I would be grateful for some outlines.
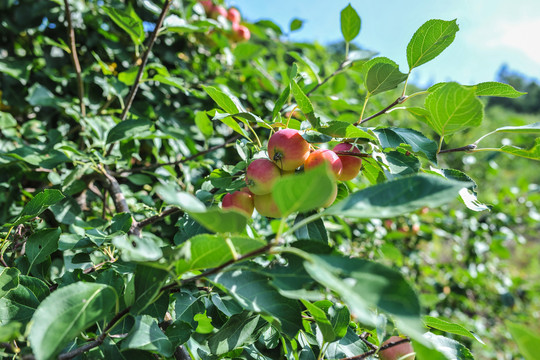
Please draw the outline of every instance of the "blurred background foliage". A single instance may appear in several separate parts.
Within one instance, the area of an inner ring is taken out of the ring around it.
[[[472,153],[451,153],[438,156],[443,167],[463,170],[477,182],[478,199],[492,207],[490,211],[472,212],[457,200],[450,206],[422,211],[410,216],[387,220],[351,221],[335,218],[325,220],[331,241],[361,257],[379,260],[398,269],[412,281],[421,297],[426,314],[448,318],[476,332],[486,344],[461,338],[479,359],[514,359],[520,355],[505,324],[507,320],[526,324],[533,330],[540,333],[540,173],[537,162],[500,153]],[[77,168],[82,176],[90,171],[78,165],[101,162],[108,130],[115,125],[135,76],[142,49],[105,14],[102,1],[70,1],[85,94],[86,117],[81,116],[77,83],[69,48],[62,1],[0,0],[0,223],[7,223],[38,190],[63,183]],[[290,66],[297,61],[306,86],[333,73],[343,60],[344,44],[291,43],[287,38],[288,29],[281,29],[270,21],[247,23],[253,38],[247,43],[230,42],[228,23],[208,22],[191,2],[175,2],[150,57],[139,91],[131,111],[131,118],[152,122],[143,132],[123,141],[113,153],[116,172],[177,160],[223,143],[234,135],[228,127],[203,117],[196,120],[196,113],[216,108],[201,86],[210,84],[238,97],[249,111],[271,121],[274,104],[288,80]],[[239,162],[238,145],[223,148],[182,164],[128,174],[120,179],[123,191],[137,216],[147,217],[158,204],[153,185],[173,181],[192,193],[204,188],[211,170]],[[443,149],[468,145],[484,134],[501,126],[529,124],[540,120],[540,86],[535,82],[510,70],[512,65],[501,69],[499,80],[529,93],[517,99],[493,98],[486,100],[484,124],[447,138]],[[310,97],[323,119],[357,120],[365,94],[360,89],[361,59],[346,72],[333,77]],[[47,224],[64,224],[73,228],[103,225],[108,214],[103,211],[99,191],[86,193],[85,202],[64,203],[45,214]],[[148,37],[159,11],[159,1],[111,1],[106,5],[122,9],[131,7],[144,22],[143,37]],[[388,125],[418,129],[433,139],[439,140],[426,126],[398,109],[373,121],[369,126]],[[484,145],[514,144],[530,149],[534,139],[529,135],[503,134],[490,137]],[[399,97],[398,90],[373,97],[365,113],[372,114]],[[50,282],[62,276],[62,254],[57,253],[42,278]],[[154,226],[168,243],[175,234],[174,219]],[[86,185],[77,180],[64,187],[65,194],[79,195]],[[361,177],[347,185],[353,189],[365,187],[371,182]],[[350,50],[360,58],[373,54],[356,47]],[[76,149],[87,152],[78,159]],[[69,160],[62,151],[73,153]],[[424,102],[421,96],[410,101]]]

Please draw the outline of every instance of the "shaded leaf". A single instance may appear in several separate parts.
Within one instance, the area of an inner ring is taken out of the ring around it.
[[[319,242],[326,244],[328,243],[328,236],[323,220],[320,218],[307,224],[299,228],[294,232],[297,239],[301,240],[302,239]],[[301,213],[296,216],[294,223],[295,225],[306,218],[306,214]]]
[[[135,12],[132,7],[128,7],[127,9],[123,10],[113,7],[103,6],[102,8],[109,17],[121,28],[128,33],[134,43],[138,45],[142,44],[144,40],[144,30],[142,21]]]
[[[512,337],[516,342],[521,353],[526,360],[534,360],[538,358],[538,344],[540,344],[540,334],[536,333],[531,329],[524,326],[520,324],[512,323],[506,320],[505,324],[512,336]]]
[[[380,143],[383,148],[397,148],[402,144],[410,145],[412,152],[425,154],[425,157],[435,164],[437,164],[437,159],[436,155],[438,146],[436,142],[426,137],[418,131],[411,129],[393,127],[385,128],[373,130],[379,140]]]
[[[26,245],[26,253],[28,257],[30,262],[29,269],[30,270],[34,264],[38,264],[48,259],[49,255],[58,249],[58,242],[60,237],[61,231],[60,227],[55,229],[47,229],[39,231],[31,235],[28,239]]]
[[[135,323],[132,329],[128,333],[128,337],[123,340],[121,344],[121,349],[138,349],[156,352],[165,356],[170,356],[173,354],[174,350],[171,343],[167,337],[159,327],[156,319],[146,315],[145,315],[135,317]]]
[[[153,124],[151,121],[145,120],[125,120],[115,125],[109,132],[107,136],[106,142],[107,144],[126,139],[137,138],[142,138],[147,136],[151,134],[150,130]]]
[[[234,315],[228,319],[226,323],[215,333],[208,338],[208,345],[212,353],[216,355],[222,355],[239,347],[254,343],[257,339],[259,334],[256,332],[260,317],[259,315],[253,315],[249,313],[241,313],[243,314]]]

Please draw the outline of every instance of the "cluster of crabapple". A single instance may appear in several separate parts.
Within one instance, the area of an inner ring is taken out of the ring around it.
[[[214,4],[212,0],[202,0],[200,2],[204,9],[208,17],[216,19],[221,16],[227,19],[231,22],[232,34],[232,40],[237,41],[245,41],[250,40],[251,34],[249,30],[246,26],[240,24],[241,20],[241,15],[237,8],[232,8],[226,9],[220,5]]]
[[[252,161],[247,168],[245,176],[247,187],[224,196],[222,202],[222,208],[233,208],[251,216],[255,207],[262,216],[277,218],[282,216],[281,212],[274,200],[272,193],[273,186],[281,177],[292,176],[299,167],[303,166],[305,172],[327,163],[336,180],[343,181],[351,180],[357,176],[360,171],[362,164],[361,158],[350,154],[359,154],[360,150],[350,143],[341,143],[335,146],[333,150],[323,149],[312,150],[310,145],[296,129],[282,129],[273,134],[269,139],[267,147],[269,158],[258,158]],[[338,192],[337,181],[335,181],[332,192],[327,195],[327,199],[321,207],[328,207],[335,201]]]

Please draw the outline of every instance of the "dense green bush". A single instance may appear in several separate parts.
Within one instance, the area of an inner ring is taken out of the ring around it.
[[[457,21],[429,20],[403,45],[409,68],[406,74],[391,60],[351,45],[360,30],[360,18],[350,4],[339,14],[344,43],[329,47],[287,41],[281,28],[270,21],[242,22],[252,36],[240,36],[234,22],[194,1],[60,1],[0,0],[0,273],[0,353],[5,357],[35,358],[318,359],[378,358],[378,350],[401,344],[379,345],[395,334],[412,343],[418,359],[451,359],[535,357],[540,305],[537,255],[539,174],[530,163],[540,160],[539,124],[536,119],[491,106],[484,115],[485,96],[512,98],[524,95],[509,85],[493,82],[465,86],[453,82],[436,84],[424,91],[406,83],[411,72],[449,47],[458,31]],[[363,166],[361,174],[351,181],[337,182],[326,167],[299,170],[276,181],[271,195],[283,217],[273,219],[219,207],[224,195],[244,188],[246,167],[256,158],[265,157],[268,138],[281,128],[297,129],[312,148],[331,148],[343,140],[358,145]],[[322,207],[337,184],[337,198],[330,207]],[[302,25],[294,20],[289,32]]]

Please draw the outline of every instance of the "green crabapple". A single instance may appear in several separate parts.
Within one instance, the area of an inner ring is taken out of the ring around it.
[[[304,169],[307,170],[311,169],[324,163],[328,164],[334,175],[335,175],[338,179],[342,170],[342,163],[339,157],[334,151],[326,149],[318,149],[311,153],[306,160],[304,164]]]
[[[339,176],[338,175],[338,180],[342,181],[346,181],[354,179],[359,173],[362,166],[362,160],[360,157],[345,155],[337,154],[342,163],[342,170]],[[337,153],[340,152],[349,152],[356,153],[360,154],[360,150],[355,146],[349,143],[340,143],[334,147],[333,151]]]
[[[263,195],[254,195],[254,204],[255,208],[260,215],[272,218],[279,218],[283,216],[277,205],[271,193]]]
[[[291,129],[282,129],[273,134],[268,141],[268,152],[270,159],[274,161],[282,170],[291,171],[301,166],[306,160],[310,152],[310,148],[308,143],[297,130]]]
[[[246,183],[249,190],[256,195],[264,195],[270,193],[274,184],[281,177],[281,171],[271,160],[263,158],[259,158],[250,163],[246,171]]]

